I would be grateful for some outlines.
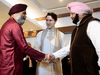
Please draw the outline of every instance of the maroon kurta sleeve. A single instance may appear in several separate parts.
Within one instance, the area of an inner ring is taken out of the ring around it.
[[[35,50],[29,46],[28,46],[26,41],[24,37],[22,27],[18,24],[16,23],[12,26],[11,30],[12,28],[11,33],[12,31],[12,35],[17,44],[22,52],[28,55],[32,58],[36,60],[41,61],[45,56],[46,55],[42,53],[36,50]]]

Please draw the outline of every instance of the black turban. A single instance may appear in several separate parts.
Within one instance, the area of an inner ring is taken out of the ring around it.
[[[27,6],[26,4],[17,4],[13,6],[10,10],[8,14],[11,16],[13,14],[26,10]]]

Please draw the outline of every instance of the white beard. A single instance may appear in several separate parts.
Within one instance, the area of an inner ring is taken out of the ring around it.
[[[19,25],[23,25],[25,21],[24,18],[26,17],[24,17],[19,13],[18,12],[17,22]]]

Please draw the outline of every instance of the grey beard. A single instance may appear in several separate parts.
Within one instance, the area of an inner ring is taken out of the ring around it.
[[[80,15],[76,14],[74,19],[73,21],[74,25],[75,23],[76,25],[79,20],[79,16]]]
[[[17,22],[19,25],[23,25],[25,21],[24,18],[26,17],[24,17],[19,13],[17,18]]]

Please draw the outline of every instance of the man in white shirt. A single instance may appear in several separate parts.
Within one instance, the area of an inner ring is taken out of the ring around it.
[[[57,29],[55,28],[55,24],[57,20],[57,15],[54,13],[48,13],[46,16],[46,22],[47,28],[37,34],[36,40],[35,43],[34,48],[46,54],[53,54],[51,53],[55,52],[60,49],[66,46],[66,44],[65,35]],[[39,62],[37,61],[36,75],[62,75],[62,68],[61,59],[59,58],[58,57],[55,61],[51,62],[48,64],[45,62]]]
[[[67,5],[67,9],[69,10],[70,14],[70,18],[72,18],[73,22],[73,23],[77,24],[76,28],[73,30],[71,38],[71,43],[67,46],[50,55],[51,59],[50,57],[49,61],[54,59],[55,58],[65,57],[68,53],[70,50],[70,54],[71,68],[71,75],[99,75],[98,70],[98,64],[100,67],[100,21],[97,19],[92,17],[93,10],[87,5],[83,3],[77,2],[72,2]]]

